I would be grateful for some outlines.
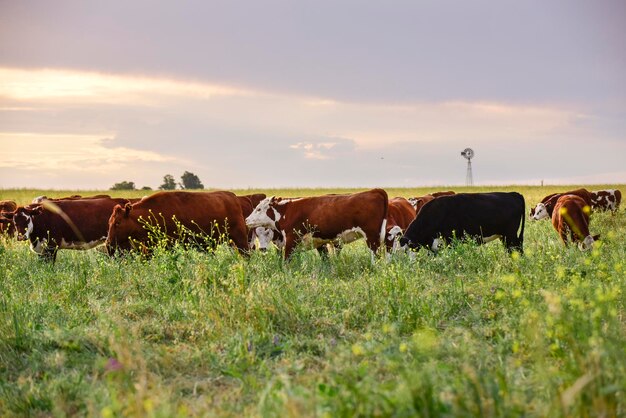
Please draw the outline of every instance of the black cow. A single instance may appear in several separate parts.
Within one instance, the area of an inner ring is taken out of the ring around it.
[[[441,241],[447,241],[455,236],[461,238],[465,235],[475,239],[482,244],[497,238],[501,239],[509,252],[516,250],[523,253],[523,234],[525,222],[525,201],[521,194],[514,192],[494,192],[492,193],[464,193],[448,196],[443,196],[433,200],[424,205],[420,212],[409,226],[400,241],[401,246],[407,245],[411,248],[427,247],[436,251]],[[517,232],[521,223],[521,229],[518,236]]]

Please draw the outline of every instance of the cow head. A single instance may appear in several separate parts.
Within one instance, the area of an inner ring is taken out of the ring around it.
[[[17,208],[18,207],[15,201],[7,200],[2,200],[4,201],[0,201],[0,213],[9,212],[14,212]]]
[[[35,206],[18,207],[12,217],[13,223],[17,232],[17,241],[23,241],[28,240],[34,228],[34,219],[44,211],[44,207],[39,205]]]
[[[261,251],[266,251],[270,246],[273,241],[276,246],[280,247],[284,245],[281,239],[280,233],[276,231],[269,228],[257,227],[254,231],[254,237],[253,242],[249,243],[251,248],[255,248]]]
[[[414,208],[417,214],[425,204],[435,199],[435,197],[431,195],[424,195],[426,196],[419,197],[415,197],[407,199],[409,202]]]
[[[589,236],[585,237],[583,241],[578,243],[578,246],[581,251],[586,251],[592,249],[593,247],[594,242],[598,240],[600,237],[600,235],[594,235],[596,236],[588,235]]]
[[[532,209],[531,212],[531,218],[534,220],[539,220],[550,217],[550,212],[549,214],[548,208],[545,203],[540,203],[538,204],[537,204],[533,211]]]
[[[281,215],[277,207],[279,204],[280,200],[274,197],[270,197],[262,200],[255,208],[245,221],[248,228],[253,228],[262,227],[277,230],[277,222],[281,219]]]
[[[131,216],[132,206],[129,202],[122,206],[118,204],[114,207],[112,215],[109,219],[106,243],[107,252],[111,255],[113,255],[117,249],[126,250],[132,249],[132,244],[130,238],[132,236],[136,237],[136,234],[141,234],[144,230],[137,220]]]

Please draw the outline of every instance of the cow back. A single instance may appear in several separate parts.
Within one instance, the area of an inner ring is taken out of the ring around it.
[[[302,232],[312,228],[320,231],[320,238],[331,238],[346,230],[365,225],[376,224],[379,231],[388,214],[388,198],[386,192],[381,189],[373,189],[365,192],[349,194],[337,194],[293,199],[286,205],[287,209],[284,224],[279,228],[285,230],[296,229]]]
[[[30,236],[32,240],[49,240],[59,246],[62,242],[73,243],[84,243],[102,241],[106,238],[108,221],[114,206],[127,203],[127,199],[97,198],[91,199],[68,199],[53,201],[44,201],[42,205],[44,209],[42,213],[33,218],[33,230]]]

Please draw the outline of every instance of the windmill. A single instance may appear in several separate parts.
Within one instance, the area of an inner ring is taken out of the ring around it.
[[[473,182],[471,160],[474,156],[474,151],[470,148],[465,148],[461,153],[462,156],[467,159],[467,167],[466,182],[466,186],[473,186]]]

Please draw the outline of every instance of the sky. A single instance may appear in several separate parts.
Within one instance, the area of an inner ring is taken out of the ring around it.
[[[626,183],[626,3],[622,0],[481,0],[345,1],[339,0],[199,1],[171,2],[151,0],[93,2],[62,0],[52,2],[0,0],[0,188],[107,189],[121,180],[157,189],[167,173],[179,180],[184,171],[194,172],[207,188],[410,187],[466,184],[466,162],[460,151],[471,146],[474,185]]]

